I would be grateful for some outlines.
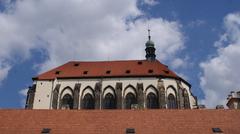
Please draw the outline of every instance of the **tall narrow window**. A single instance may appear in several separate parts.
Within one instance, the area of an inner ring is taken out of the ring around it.
[[[91,94],[87,93],[84,97],[82,101],[83,101],[83,109],[94,109],[95,104],[93,96]]]
[[[60,84],[57,84],[53,92],[52,104],[52,108],[55,109],[59,108],[58,107],[58,98],[59,92]]]
[[[184,98],[184,107],[185,109],[189,109],[190,107],[189,97],[187,91],[185,89],[183,93],[184,95],[183,94]]]
[[[115,109],[116,107],[116,99],[111,93],[107,93],[105,96],[104,101],[104,109]]]
[[[173,94],[169,94],[168,99],[168,109],[176,109],[177,108],[175,96]]]
[[[69,94],[65,94],[62,99],[61,102],[61,109],[73,109],[73,99],[71,95]]]
[[[159,107],[158,98],[156,94],[155,96],[155,94],[151,92],[151,94],[150,92],[147,96],[147,108],[152,109],[160,108]]]
[[[125,108],[127,109],[131,109],[131,107],[132,105],[137,103],[137,100],[134,94],[133,93],[129,93],[126,95],[125,102]]]

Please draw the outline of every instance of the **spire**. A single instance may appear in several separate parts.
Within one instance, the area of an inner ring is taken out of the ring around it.
[[[151,40],[150,29],[148,29],[148,36],[149,42]]]
[[[146,47],[154,47],[154,43],[155,42],[151,41],[150,29],[148,29],[148,41],[146,43]]]
[[[152,61],[154,61],[156,56],[155,53],[154,43],[155,42],[151,41],[150,29],[148,29],[148,40],[145,45],[146,45],[146,50],[145,48],[146,54],[146,56],[145,56],[147,60]]]

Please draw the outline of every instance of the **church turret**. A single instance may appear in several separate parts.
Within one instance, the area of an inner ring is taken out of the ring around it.
[[[146,56],[145,56],[147,60],[152,61],[154,61],[156,56],[155,54],[155,50],[154,43],[155,42],[151,41],[150,31],[148,28],[148,38],[149,40],[145,43],[146,47],[145,52],[146,50]]]

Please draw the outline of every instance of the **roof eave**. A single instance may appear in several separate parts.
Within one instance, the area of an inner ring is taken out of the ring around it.
[[[185,80],[180,77],[169,76],[161,75],[131,75],[127,76],[93,76],[77,77],[55,77],[58,79],[90,79],[97,78],[95,79],[102,78],[129,78],[134,77],[132,78],[141,77],[150,77],[165,78],[171,78],[175,79],[180,80],[186,84],[191,88],[191,84],[190,84]],[[32,80],[54,80],[53,78],[49,78],[43,79],[37,77],[33,77]]]

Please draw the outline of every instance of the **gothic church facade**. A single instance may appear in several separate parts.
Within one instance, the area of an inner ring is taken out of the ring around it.
[[[154,44],[149,35],[149,39],[146,43],[146,59],[144,60],[107,61],[89,62],[72,61],[37,76],[33,78],[33,86],[29,88],[26,103],[26,109],[130,109],[134,108],[147,109],[192,109],[197,108],[197,99],[193,95],[191,91],[191,85],[185,80],[177,75],[166,66],[156,59]]]

